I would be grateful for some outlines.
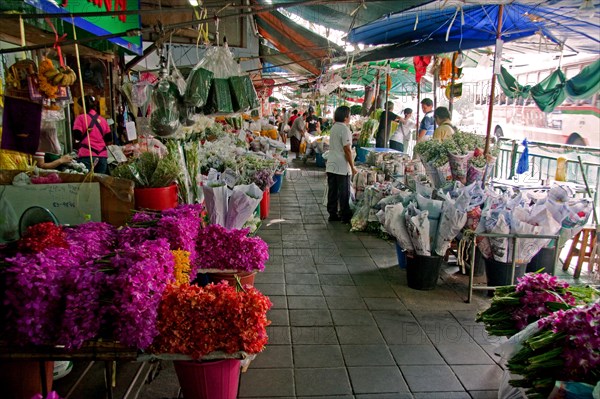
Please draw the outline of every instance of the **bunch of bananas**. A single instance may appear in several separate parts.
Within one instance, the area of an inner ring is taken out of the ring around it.
[[[58,86],[71,86],[78,79],[75,73],[71,68],[67,66],[56,68],[50,59],[44,57],[39,66],[38,73],[39,89],[49,98],[55,98],[58,91]]]

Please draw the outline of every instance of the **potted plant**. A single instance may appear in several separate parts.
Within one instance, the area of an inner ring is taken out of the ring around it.
[[[175,154],[170,153],[163,157],[153,152],[144,152],[140,156],[119,165],[111,172],[112,176],[134,181],[135,185],[134,193],[136,209],[149,209],[162,210],[176,207],[178,203],[176,180],[181,173],[181,169]]]

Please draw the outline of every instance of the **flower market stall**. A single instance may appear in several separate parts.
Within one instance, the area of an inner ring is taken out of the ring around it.
[[[269,299],[253,287],[237,280],[219,282],[218,275],[212,275],[216,283],[201,286],[197,277],[198,270],[231,271],[263,271],[268,255],[268,246],[260,238],[248,237],[248,229],[230,229],[214,224],[206,225],[201,204],[180,206],[162,211],[135,212],[127,225],[117,228],[105,223],[91,222],[65,228],[49,222],[32,225],[21,239],[3,249],[1,281],[3,288],[2,313],[3,321],[1,358],[9,359],[47,360],[77,358],[113,360],[120,359],[144,361],[155,358],[188,359],[250,358],[262,350],[267,341],[265,328],[269,323],[265,315],[271,304]],[[177,370],[186,392],[185,371]]]

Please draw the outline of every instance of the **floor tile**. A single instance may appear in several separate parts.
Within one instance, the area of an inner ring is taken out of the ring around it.
[[[323,294],[327,297],[360,297],[356,286],[322,286]]]
[[[408,388],[398,368],[394,366],[386,366],[382,367],[348,367],[354,393],[358,394],[363,393],[380,393],[407,392]]]
[[[285,284],[271,284],[255,283],[255,287],[262,293],[266,295],[285,295]]]
[[[291,344],[291,338],[290,327],[284,326],[275,326],[271,325],[266,328],[268,337],[268,345],[286,345]]]
[[[281,283],[285,283],[284,274],[282,273],[258,273],[255,278],[255,283],[257,284],[270,283],[275,283],[279,284]]]
[[[343,274],[319,274],[319,279],[322,286],[326,285],[341,286],[355,286],[354,282],[349,274],[345,273]],[[321,265],[317,265],[318,270]]]
[[[285,275],[285,281],[288,285],[291,284],[319,284],[319,279],[318,275],[314,274],[287,273]]]
[[[435,345],[447,363],[452,365],[465,364],[476,364],[480,365],[487,364],[494,364],[494,362],[488,355],[479,345],[474,343],[475,344],[443,344]]]
[[[389,285],[375,285],[359,286],[358,289],[359,292],[362,297],[392,298],[396,298],[397,296],[393,289]]]
[[[417,323],[411,322],[400,322],[393,324],[385,324],[379,326],[386,341],[389,345],[412,344],[418,345],[421,344],[430,344],[431,342],[425,333]]]
[[[462,365],[458,366],[451,366],[459,379],[468,391],[474,391],[497,390],[499,387],[503,372],[501,368],[497,365]]]
[[[335,328],[340,344],[346,345],[353,344],[385,344],[384,340],[378,328],[373,326],[339,326]]]
[[[366,309],[366,306],[362,298],[357,297],[326,297],[327,304],[330,309],[356,309],[354,310]]]
[[[246,372],[241,374],[241,379],[240,383],[239,396],[241,398],[251,397],[262,398],[270,396],[295,396],[294,377],[293,369],[255,369],[251,367]]]
[[[346,325],[353,326],[362,326],[375,325],[375,322],[371,315],[369,311],[365,310],[331,310],[333,321],[336,326],[342,326]]]
[[[287,295],[294,296],[318,296],[322,295],[321,286],[316,284],[286,284],[286,291]]]
[[[453,392],[434,392],[414,393],[414,399],[471,399],[471,396],[467,392],[463,391],[457,391]]]
[[[369,310],[406,310],[406,308],[402,302],[402,301],[397,298],[375,298],[371,297],[369,298],[364,298],[364,302],[365,302]]]
[[[272,309],[285,309],[288,307],[287,302],[287,298],[286,296],[282,296],[270,295],[269,298],[273,304]]]
[[[433,365],[446,364],[444,360],[433,345],[390,345],[390,350],[398,365]]]
[[[474,399],[497,399],[498,397],[498,391],[496,390],[489,390],[487,391],[470,391],[469,393],[471,398]]]
[[[287,296],[289,309],[327,309],[328,305],[324,297],[320,296]]]
[[[289,318],[287,309],[272,309],[267,312],[267,317],[271,322],[271,326],[289,326]]]
[[[342,345],[342,352],[347,366],[384,366],[395,365],[394,359],[393,359],[387,346],[385,345]]]
[[[463,389],[461,384],[450,367],[443,365],[437,366],[430,365],[426,366],[401,366],[400,368],[407,382],[411,392],[413,392],[459,391]]]
[[[285,273],[302,273],[317,274],[317,268],[314,264],[310,263],[305,264],[299,263],[287,263],[284,265],[284,269]]]
[[[319,275],[329,274],[333,274],[348,275],[348,270],[344,263],[319,263],[316,265],[316,269]]]
[[[333,327],[292,327],[291,330],[292,342],[294,345],[303,344],[337,344],[338,342],[336,331]]]
[[[344,367],[344,359],[339,345],[294,345],[293,352],[294,366],[297,368],[310,368],[333,367]]]
[[[360,394],[355,396],[356,399],[414,399],[414,397],[411,393],[407,392],[401,392],[397,393],[393,393],[373,394]]]
[[[290,324],[293,326],[329,326],[333,324],[329,310],[304,310],[294,309],[289,311],[290,315]]]
[[[299,396],[331,395],[346,394],[352,393],[347,373],[345,368],[320,368],[316,369],[295,369],[295,376],[296,394]]]
[[[253,368],[291,368],[295,366],[292,359],[292,345],[267,345],[265,349],[252,361],[251,366]]]

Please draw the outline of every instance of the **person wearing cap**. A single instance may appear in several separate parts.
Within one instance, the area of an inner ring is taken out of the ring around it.
[[[317,117],[314,113],[314,108],[311,106],[309,106],[308,111],[308,115],[306,119],[306,129],[309,134],[314,135],[320,132],[320,126],[319,121]]]
[[[92,171],[92,162],[94,173],[108,174],[107,150],[106,143],[111,141],[111,133],[110,128],[106,120],[99,114],[96,99],[90,95],[84,97],[84,101],[79,100],[80,107],[85,104],[86,113],[76,116],[73,127],[73,135],[76,140],[80,141],[78,153],[78,161],[82,163],[87,167],[89,171]]]

